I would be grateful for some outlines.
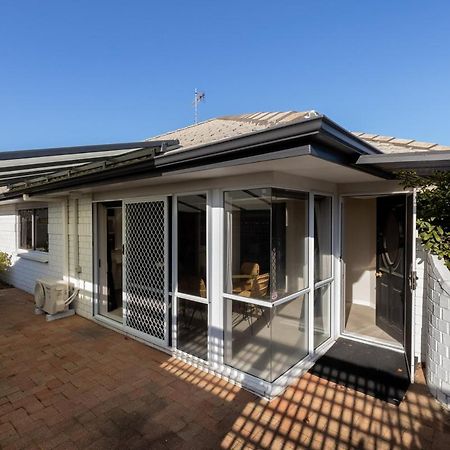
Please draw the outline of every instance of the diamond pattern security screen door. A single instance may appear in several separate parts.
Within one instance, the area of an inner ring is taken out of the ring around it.
[[[168,346],[168,231],[167,198],[151,201],[128,201],[124,202],[125,211],[124,218],[124,292],[125,315],[124,320],[127,331],[156,344],[164,346]]]

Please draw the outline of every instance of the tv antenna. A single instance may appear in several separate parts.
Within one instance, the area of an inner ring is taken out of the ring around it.
[[[195,87],[194,96],[194,102],[193,100],[194,108],[194,116],[195,124],[199,123],[198,122],[198,106],[200,102],[205,101],[205,93],[203,92],[198,91],[197,87],[196,89]]]

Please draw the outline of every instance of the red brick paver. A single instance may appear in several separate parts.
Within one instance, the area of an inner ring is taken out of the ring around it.
[[[30,296],[16,289],[0,289],[0,448],[89,449],[147,449],[257,448],[278,449],[308,448],[319,449],[377,449],[410,448],[439,449],[450,448],[450,417],[428,393],[420,371],[418,383],[411,387],[400,407],[390,405],[308,374],[300,379],[281,396],[271,402],[267,402],[225,381],[187,365],[169,356],[77,316],[47,323],[43,317],[34,315]]]

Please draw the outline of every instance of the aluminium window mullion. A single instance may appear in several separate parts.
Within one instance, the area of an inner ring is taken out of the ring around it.
[[[314,232],[314,194],[309,191],[309,198],[308,207],[309,211],[308,218],[308,275],[309,273],[308,282],[308,287],[310,288],[308,296],[306,316],[308,323],[308,351],[311,356],[314,352],[314,265],[315,261],[314,248],[315,239]]]
[[[334,280],[334,276],[332,276],[328,278],[317,282],[314,285],[314,289],[317,289],[325,285],[333,282]]]
[[[177,349],[178,320],[177,316],[178,306],[178,210],[177,212],[178,204],[178,196],[173,194],[172,201],[172,284],[171,288],[172,294],[172,348]]]

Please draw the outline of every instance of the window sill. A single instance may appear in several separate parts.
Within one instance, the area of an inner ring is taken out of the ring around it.
[[[18,257],[21,258],[38,262],[44,263],[48,263],[49,259],[49,257],[48,253],[36,251],[32,251],[20,250],[16,253]]]

